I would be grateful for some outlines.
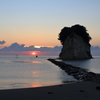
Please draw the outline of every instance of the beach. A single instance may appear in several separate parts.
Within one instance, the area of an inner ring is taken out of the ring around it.
[[[63,70],[70,75],[77,79],[79,81],[67,83],[69,82],[65,81],[65,83],[63,83],[56,85],[45,86],[37,87],[30,87],[28,88],[29,87],[23,88],[25,87],[17,88],[19,87],[12,89],[1,89],[0,92],[0,100],[100,100],[100,77],[99,79],[100,75],[98,74],[96,74],[91,72],[87,72],[87,71],[77,67],[65,64],[65,63],[58,61],[57,61],[54,59],[47,59],[52,62],[49,63],[59,66],[57,67],[62,69],[60,70]]]
[[[41,87],[33,88],[16,89],[6,90],[0,90],[0,100],[100,100],[100,90],[96,89],[97,85],[98,87],[99,85],[98,83],[90,82],[78,82],[76,83],[64,84],[52,86]]]

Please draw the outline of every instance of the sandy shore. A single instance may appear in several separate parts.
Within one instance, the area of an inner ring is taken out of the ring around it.
[[[0,100],[100,100],[100,90],[99,90],[95,88],[99,85],[98,83],[88,82],[80,82],[82,83],[77,83],[65,84],[61,85],[49,86],[45,87],[33,88],[20,89],[4,90],[0,90]]]

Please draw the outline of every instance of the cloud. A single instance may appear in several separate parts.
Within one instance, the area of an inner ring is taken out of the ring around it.
[[[2,45],[6,43],[4,40],[2,41],[0,41],[0,45]]]
[[[6,52],[11,51],[36,51],[47,52],[59,52],[60,54],[62,47],[62,46],[48,47],[43,47],[37,48],[32,45],[33,46],[25,47],[25,44],[12,43],[10,46],[2,48],[1,50],[0,48],[0,51],[8,51]],[[100,54],[100,47],[98,46],[91,46],[91,52],[92,56],[99,56]],[[4,40],[3,44],[5,42]],[[1,40],[0,42],[2,43]],[[57,53],[57,54],[58,54],[59,53]]]
[[[61,51],[62,46],[54,46],[56,47],[51,48],[53,47],[42,47],[37,50],[42,51]]]
[[[98,46],[91,46],[91,50],[100,50],[100,47]]]
[[[25,48],[25,44],[22,44],[14,43],[10,45],[10,46],[2,48],[1,50],[0,48],[0,51],[29,51],[34,50],[34,46],[26,47]]]
[[[1,50],[0,48],[0,51],[61,51],[62,46],[56,46],[52,48],[50,47],[45,47],[35,48],[33,45],[28,47],[25,47],[25,44],[12,43],[10,46],[2,48]]]
[[[92,56],[100,56],[100,47],[98,46],[91,46],[91,52]]]

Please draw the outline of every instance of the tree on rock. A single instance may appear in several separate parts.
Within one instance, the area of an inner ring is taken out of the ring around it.
[[[59,55],[60,58],[63,59],[88,59],[92,58],[90,51],[90,46],[91,46],[89,42],[90,42],[91,38],[92,39],[84,26],[78,24],[70,27],[64,27],[59,34],[59,36],[58,40],[60,40],[60,41],[63,46],[63,47],[60,54]]]
[[[64,27],[59,34],[59,36],[58,41],[59,39],[62,45],[63,45],[65,41],[66,38],[72,33],[73,33],[82,37],[84,41],[85,42],[89,43],[92,38],[91,38],[87,32],[86,28],[83,26],[76,24],[78,25],[75,25],[71,27]]]

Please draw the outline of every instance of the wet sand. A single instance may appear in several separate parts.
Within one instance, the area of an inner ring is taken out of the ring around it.
[[[100,90],[96,89],[97,86],[100,85],[100,84],[92,82],[79,82],[81,83],[76,83],[66,84],[51,86],[42,87],[34,88],[19,89],[5,90],[0,90],[0,100],[100,100]]]

